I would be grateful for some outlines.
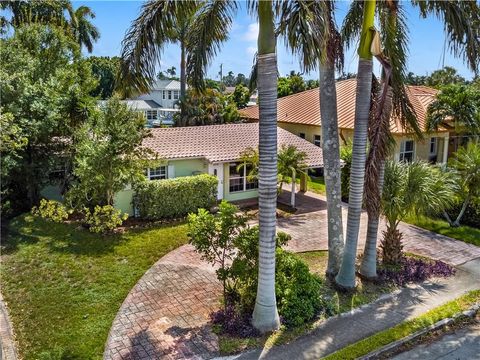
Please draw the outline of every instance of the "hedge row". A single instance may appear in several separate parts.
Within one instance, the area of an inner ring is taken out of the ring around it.
[[[159,181],[149,181],[139,184],[135,189],[136,194],[134,200],[134,205],[139,212],[140,217],[149,220],[156,220],[164,218],[173,218],[182,217],[192,212],[196,212],[200,208],[209,208],[216,203],[217,195],[217,177],[206,174],[184,177]]]

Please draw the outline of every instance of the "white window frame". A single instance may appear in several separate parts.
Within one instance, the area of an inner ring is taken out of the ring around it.
[[[319,147],[321,147],[321,135],[314,135],[314,145],[315,145]]]
[[[168,170],[167,166],[163,165],[165,166],[160,166],[156,168],[148,168],[147,171],[147,178],[152,181],[155,180],[163,180],[168,178]]]
[[[244,164],[241,171],[243,172],[243,174],[238,176],[231,176],[230,171],[230,167],[234,164],[236,167],[240,164],[237,162],[236,163],[229,163],[229,180],[228,185],[229,193],[236,193],[254,190],[259,188],[258,187],[258,181],[250,182],[248,182],[247,177],[247,166]],[[233,180],[237,180],[239,179],[243,179],[243,185],[241,190],[237,190],[233,191],[229,190],[231,189],[230,181]],[[253,188],[247,189],[247,184],[253,184],[251,183],[255,183],[257,184]]]
[[[429,154],[432,155],[436,155],[438,150],[438,137],[431,137],[430,139],[429,150]],[[432,149],[432,144],[433,146],[433,152]]]
[[[172,98],[172,91],[170,90],[168,90],[168,99],[171,100]]]
[[[162,92],[162,99],[165,100],[166,100],[166,92],[164,89]]]
[[[405,161],[405,155],[410,153],[412,154],[411,161],[414,161],[415,159],[415,152],[416,148],[414,140],[410,139],[406,139],[408,140],[402,140],[400,144],[400,150],[399,157],[399,161]],[[408,142],[412,142],[412,150],[410,151],[406,151],[406,143]]]
[[[158,120],[158,111],[156,110],[146,110],[145,113],[147,120]]]
[[[179,91],[175,90],[173,93],[173,98],[174,100],[178,100],[179,98]]]

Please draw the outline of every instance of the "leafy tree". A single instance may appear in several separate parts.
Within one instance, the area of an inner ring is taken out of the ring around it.
[[[300,92],[306,90],[306,86],[305,82],[300,74],[293,71],[286,77],[280,77],[278,80],[278,98],[282,97]]]
[[[208,89],[213,89],[218,91],[222,90],[220,88],[220,83],[218,81],[211,79],[205,79],[205,87]]]
[[[169,76],[171,77],[175,77],[176,73],[176,67],[172,66],[172,67],[167,69],[166,71]]]
[[[449,127],[450,123],[454,123],[456,132],[469,134],[480,135],[480,90],[471,85],[449,85],[442,88],[440,92],[438,93],[434,102],[430,104],[427,113],[427,129],[430,131],[436,131],[441,126]]]
[[[416,75],[412,72],[409,72],[407,75],[406,80],[406,84],[411,85],[426,85],[427,81],[427,76],[422,76]]]
[[[8,173],[2,172],[2,191],[7,190],[15,212],[29,209],[38,202],[40,190],[44,185],[50,182],[49,175],[54,170],[68,171],[68,162],[75,140],[76,129],[85,121],[95,104],[89,96],[96,84],[92,76],[89,64],[80,60],[79,45],[60,28],[36,24],[27,24],[17,28],[12,37],[0,40],[0,86],[2,90],[2,104],[5,114],[10,113],[21,137],[26,139],[26,145],[16,152],[15,166],[11,167]]]
[[[243,85],[247,87],[248,87],[249,81],[249,80],[244,74],[240,73],[238,73],[235,81],[235,85]]]
[[[220,204],[218,213],[215,216],[204,209],[199,209],[197,214],[190,214],[188,217],[188,234],[190,242],[201,255],[203,259],[210,263],[219,267],[216,271],[218,280],[222,282],[223,287],[224,305],[226,309],[228,302],[227,294],[228,287],[233,285],[228,283],[230,275],[230,266],[236,252],[235,243],[235,239],[241,231],[246,228],[248,219],[245,215],[240,214],[237,207],[223,200]]]
[[[304,151],[300,151],[293,145],[283,145],[280,149],[278,156],[278,174],[280,181],[279,190],[281,191],[283,182],[288,178],[290,178],[292,187],[291,190],[291,205],[294,209],[295,205],[296,182],[297,174],[307,175],[307,168],[306,161],[307,155]]]
[[[185,98],[179,101],[181,112],[174,115],[175,125],[178,126],[193,126],[219,124],[235,122],[239,120],[239,115],[235,104],[231,102],[218,91],[213,89],[207,89],[203,92],[189,90]]]
[[[78,208],[85,206],[92,208],[96,205],[114,205],[114,195],[128,185],[145,180],[144,170],[149,164],[148,160],[156,157],[149,149],[141,148],[142,140],[149,135],[149,130],[145,128],[145,119],[143,115],[136,111],[130,109],[114,97],[107,102],[80,130],[80,137],[77,149],[74,173],[77,181],[67,195],[72,207]]]
[[[457,69],[447,66],[442,69],[437,70],[433,72],[427,77],[425,83],[426,85],[438,88],[442,86],[454,84],[466,84],[466,80],[458,74]]]
[[[100,97],[102,99],[106,99],[110,98],[113,94],[116,86],[116,77],[119,70],[120,64],[120,57],[101,57],[91,56],[86,59],[87,62],[91,64],[92,70],[93,75],[98,79],[98,84],[91,94],[96,97]]]
[[[459,188],[461,192],[461,196],[464,200],[459,213],[454,222],[444,210],[444,215],[451,226],[455,227],[460,226],[460,222],[467,208],[473,199],[480,196],[480,146],[478,143],[470,142],[466,147],[462,147],[456,152],[454,157],[450,161],[449,166],[457,173],[457,179],[460,183]]]
[[[233,71],[229,71],[227,75],[225,76],[223,76],[222,81],[225,86],[231,87],[236,85],[236,78],[234,75]]]
[[[398,224],[409,215],[419,215],[435,213],[450,206],[454,200],[455,194],[455,181],[449,174],[423,162],[415,162],[411,163],[388,161],[385,166],[385,175],[382,199],[382,211],[388,225],[381,245],[384,265],[399,265],[402,258],[402,235],[398,228]]]
[[[248,88],[242,84],[240,84],[235,87],[235,91],[230,95],[231,99],[236,105],[238,109],[241,109],[246,107],[249,101],[250,97],[250,92]]]
[[[317,88],[319,87],[319,80],[310,79],[305,82],[305,89],[307,90]]]

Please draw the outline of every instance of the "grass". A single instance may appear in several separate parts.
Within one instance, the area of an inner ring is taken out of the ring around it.
[[[223,355],[237,353],[250,348],[260,347],[269,348],[275,345],[286,344],[307,333],[326,318],[321,318],[316,321],[293,328],[287,328],[283,326],[277,331],[271,334],[257,338],[241,338],[225,335],[218,331],[220,352]],[[325,297],[330,298],[333,306],[333,310],[335,314],[347,312],[362,305],[370,303],[376,300],[382,294],[392,291],[392,287],[374,284],[370,282],[359,282],[357,289],[354,293],[344,293],[336,290],[325,282],[324,293]],[[328,251],[314,251],[310,252],[298,253],[297,256],[307,263],[311,272],[317,274],[324,279],[327,266]]]
[[[344,348],[324,358],[329,360],[352,359],[358,358],[392,342],[396,341],[409,335],[415,332],[425,328],[443,319],[451,317],[457,313],[465,310],[480,301],[480,290],[474,290],[452,301],[433,309],[418,317],[376,334]]]
[[[105,236],[91,234],[73,224],[57,224],[27,215],[12,220],[10,234],[2,245],[2,292],[7,302],[18,342],[21,359],[51,358],[86,359],[101,359],[108,333],[118,309],[130,290],[142,275],[163,255],[187,242],[186,225],[177,223],[154,228],[132,230],[121,234]]]
[[[324,177],[322,176],[317,177],[313,176],[309,176],[309,178],[307,182],[307,190],[316,193],[324,195],[326,194],[326,190],[325,186]],[[300,184],[300,180],[298,177],[296,180],[296,184]],[[291,182],[289,178],[286,179]]]
[[[480,246],[480,229],[467,226],[463,225],[459,227],[451,227],[446,220],[439,219],[435,219],[427,217],[415,217],[406,218],[406,222],[431,231],[468,243],[478,246]]]

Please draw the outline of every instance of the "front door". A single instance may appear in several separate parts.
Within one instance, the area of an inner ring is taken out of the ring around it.
[[[217,197],[218,201],[223,199],[223,194],[224,190],[223,189],[224,177],[224,173],[223,168],[224,170],[223,164],[215,164],[213,165],[212,166],[212,173],[210,174],[217,176],[218,180],[218,190]]]

